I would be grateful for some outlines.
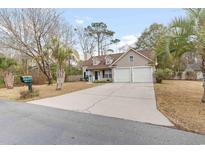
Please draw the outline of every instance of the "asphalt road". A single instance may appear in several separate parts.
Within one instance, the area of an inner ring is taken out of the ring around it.
[[[178,130],[170,128],[146,124],[140,122],[136,122],[114,118],[110,118],[91,114],[68,111],[23,103],[6,102],[0,101],[0,144],[50,144],[95,144],[205,144],[205,135],[201,135]]]

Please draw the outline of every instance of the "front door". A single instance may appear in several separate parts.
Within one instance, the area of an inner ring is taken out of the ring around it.
[[[98,73],[99,72],[95,71],[95,80],[98,80]]]

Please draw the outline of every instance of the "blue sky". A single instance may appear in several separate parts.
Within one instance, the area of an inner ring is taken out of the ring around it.
[[[178,16],[182,16],[186,13],[183,9],[144,9],[140,8],[134,9],[85,9],[81,8],[83,9],[60,9],[61,12],[63,12],[63,15],[66,20],[73,25],[79,25],[86,26],[92,23],[93,22],[101,22],[101,21],[107,24],[109,29],[114,31],[115,32],[115,37],[120,39],[121,41],[120,46],[121,46],[125,44],[132,44],[140,35],[143,31],[146,28],[150,25],[155,22],[160,23],[167,25],[171,20]]]

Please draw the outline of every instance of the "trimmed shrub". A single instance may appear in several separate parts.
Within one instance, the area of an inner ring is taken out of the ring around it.
[[[192,71],[187,71],[186,74],[186,80],[196,80],[197,79],[197,75],[196,72]]]
[[[26,99],[33,98],[39,96],[39,91],[37,90],[33,90],[32,92],[26,91],[21,91],[20,94],[20,99]]]
[[[168,80],[173,78],[174,74],[173,70],[172,70],[168,68],[167,68],[163,70],[164,72],[164,79],[167,79]]]
[[[113,81],[109,80],[97,80],[93,81],[93,83],[111,83]]]
[[[176,77],[177,76],[181,78],[183,73],[184,72],[180,71],[176,73]]]
[[[154,77],[156,78],[156,82],[159,83],[163,82],[162,81],[165,77],[165,75],[164,70],[160,69],[157,69],[154,73]]]

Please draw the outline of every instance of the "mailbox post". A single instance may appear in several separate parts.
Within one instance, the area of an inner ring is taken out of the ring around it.
[[[21,82],[22,82],[28,85],[28,88],[29,92],[32,92],[32,76],[21,76],[20,78]]]

